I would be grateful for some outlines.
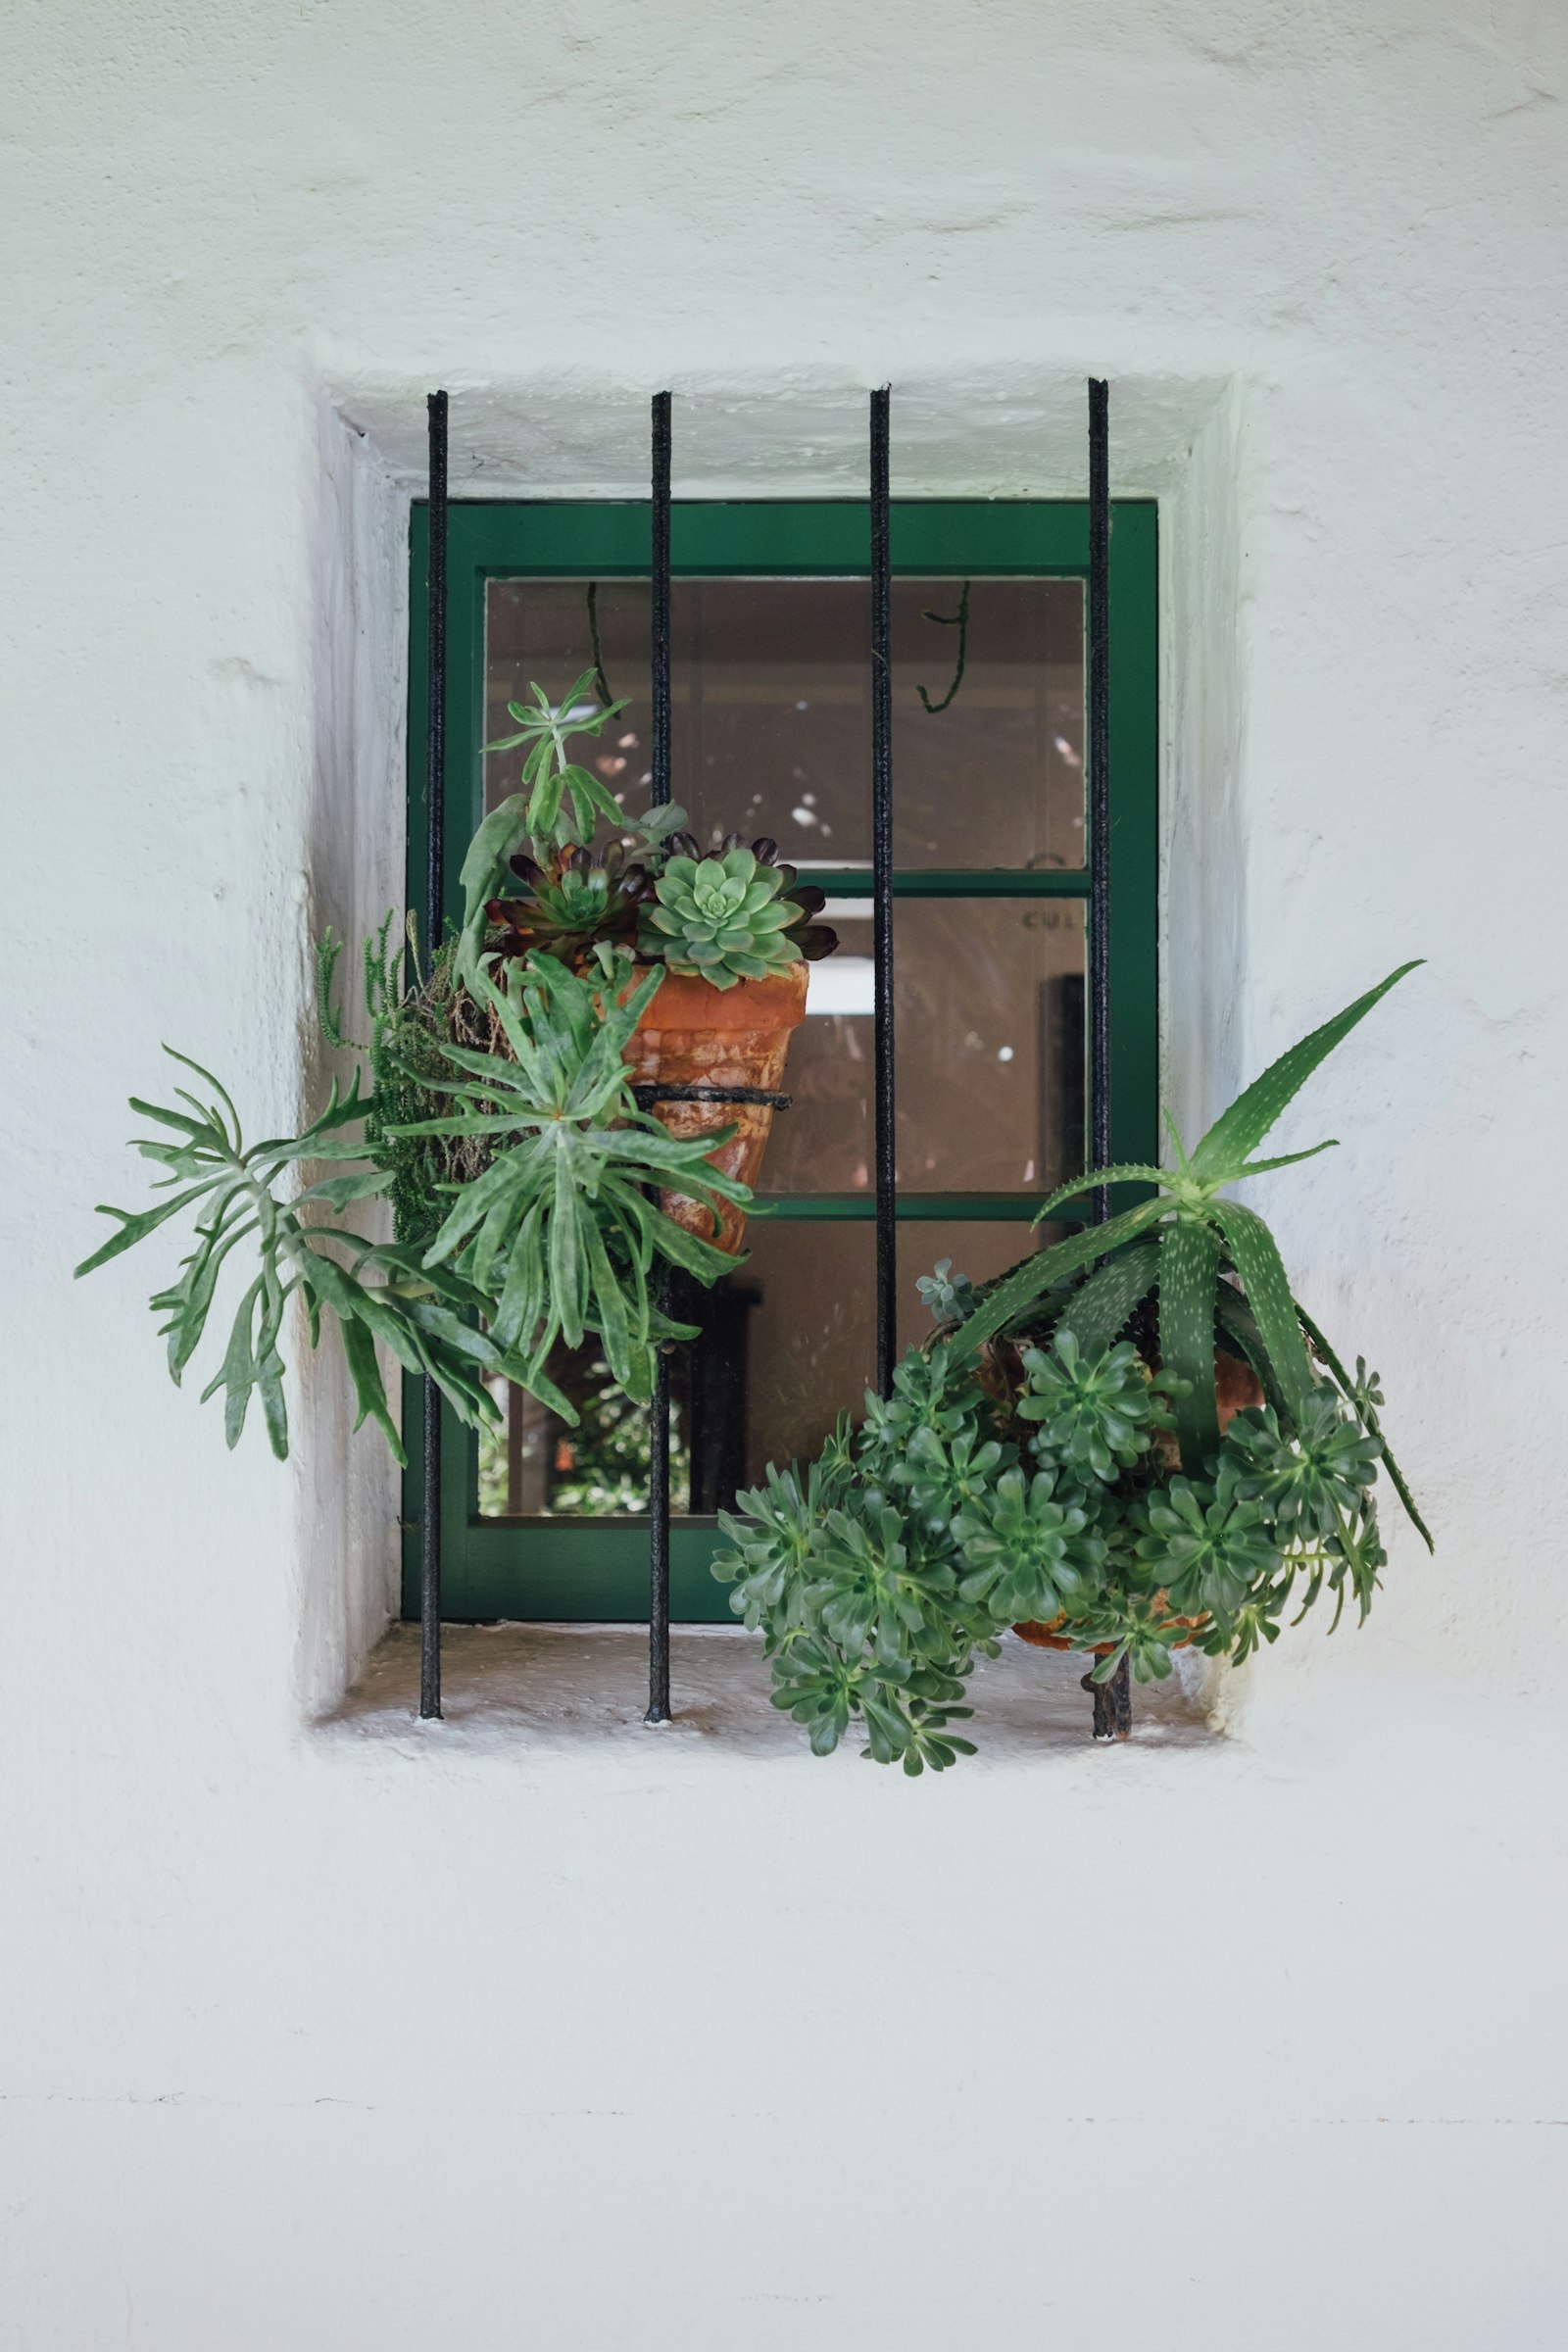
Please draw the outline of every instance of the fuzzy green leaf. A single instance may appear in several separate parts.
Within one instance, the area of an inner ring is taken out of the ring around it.
[[[220,1168],[210,1178],[173,1196],[148,1211],[133,1213],[106,1204],[98,1204],[95,1212],[121,1220],[121,1228],[112,1239],[74,1269],[74,1279],[96,1269],[140,1242],[181,1209],[210,1193],[230,1171]]]
[[[345,1356],[360,1407],[355,1426],[357,1430],[370,1416],[381,1429],[392,1454],[401,1466],[408,1466],[406,1453],[388,1402],[373,1341],[367,1327],[354,1317],[338,1322]]]

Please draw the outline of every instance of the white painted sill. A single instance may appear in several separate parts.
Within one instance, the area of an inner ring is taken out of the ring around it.
[[[317,1730],[333,1742],[427,1741],[441,1752],[524,1749],[551,1751],[658,1746],[710,1757],[789,1758],[812,1764],[804,1733],[769,1701],[770,1681],[760,1639],[737,1627],[671,1628],[672,1724],[646,1728],[648,1639],[645,1627],[502,1624],[447,1627],[443,1641],[443,1720],[428,1725],[417,1722],[418,1628],[399,1623],[378,1643],[361,1680]],[[1032,1648],[1009,1634],[997,1660],[982,1660],[969,1686],[974,1720],[959,1726],[992,1761],[1091,1747],[1092,1701],[1079,1686],[1087,1661]],[[1200,1702],[1201,1662],[1178,1659],[1179,1672],[1162,1686],[1134,1686],[1134,1746],[1208,1744],[1216,1738]]]

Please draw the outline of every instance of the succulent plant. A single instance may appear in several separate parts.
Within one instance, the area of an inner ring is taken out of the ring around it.
[[[597,856],[584,846],[558,851],[541,861],[523,852],[510,858],[511,872],[524,885],[521,895],[496,897],[485,904],[486,919],[501,932],[499,954],[506,958],[523,957],[540,950],[576,971],[584,969],[596,945],[634,947],[642,909],[654,899],[655,873],[646,857],[618,841]]]
[[[744,978],[760,979],[779,975],[808,955],[808,941],[818,956],[836,944],[836,936],[809,921],[824,902],[818,890],[787,895],[795,869],[772,862],[776,845],[764,839],[748,849],[734,835],[715,853],[701,857],[691,835],[677,834],[671,840],[672,855],[655,886],[655,903],[643,909],[638,946],[644,957],[662,960],[673,970],[702,977],[725,991]],[[825,944],[814,934],[826,932]]]
[[[920,1289],[941,1325],[928,1353],[911,1349],[857,1432],[843,1422],[813,1465],[777,1472],[719,1520],[727,1546],[712,1564],[746,1625],[763,1632],[775,1696],[825,1753],[860,1719],[869,1758],[915,1772],[945,1768],[973,1747],[954,1733],[973,1664],[1019,1618],[1048,1626],[1061,1644],[1098,1655],[1089,1679],[1103,1686],[1126,1658],[1139,1681],[1164,1679],[1181,1644],[1240,1661],[1276,1638],[1293,1595],[1303,1615],[1325,1591],[1366,1616],[1385,1560],[1373,1488],[1386,1474],[1421,1537],[1432,1542],[1380,1430],[1381,1388],[1359,1359],[1352,1379],[1294,1296],[1267,1226],[1227,1193],[1232,1182],[1310,1155],[1258,1160],[1255,1150],[1312,1070],[1410,967],[1405,965],[1295,1047],[1244,1092],[1190,1153],[1175,1140],[1176,1166],[1097,1169],[1046,1200],[1039,1216],[1055,1218],[1074,1194],[1119,1180],[1159,1188],[1152,1199],[1048,1248],[978,1291],[943,1261]],[[1265,1401],[1222,1412],[1221,1390],[1240,1381]]]
[[[606,722],[626,706],[623,701],[601,708],[591,699],[597,688],[598,671],[592,667],[582,673],[556,706],[537,682],[529,681],[534,704],[512,703],[507,706],[518,731],[484,746],[485,751],[499,752],[527,745],[520,781],[531,790],[526,812],[526,830],[537,841],[565,846],[590,840],[600,817],[617,825],[623,820],[620,807],[598,777],[569,760],[566,745],[571,734],[598,736]]]

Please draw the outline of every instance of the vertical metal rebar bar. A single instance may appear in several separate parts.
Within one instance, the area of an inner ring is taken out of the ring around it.
[[[1091,1164],[1102,1168],[1112,1161],[1110,1044],[1110,897],[1109,586],[1110,528],[1108,382],[1091,378],[1088,385],[1089,426],[1088,720],[1089,724],[1088,815],[1090,842],[1089,1031]],[[1096,1738],[1127,1739],[1131,1726],[1130,1665],[1124,1656],[1107,1685],[1093,1687]],[[1095,1221],[1105,1222],[1110,1214],[1110,1189],[1102,1185],[1093,1196]]]
[[[1090,843],[1089,1030],[1091,1165],[1107,1166],[1111,1157],[1109,1040],[1110,1027],[1109,612],[1108,589],[1109,534],[1108,384],[1102,380],[1089,379],[1089,428],[1088,729],[1088,819]],[[1101,1187],[1094,1198],[1096,1219],[1103,1222],[1109,1215],[1109,1188]]]
[[[890,496],[890,387],[882,386],[870,394],[869,485],[871,614],[874,1039],[874,1149],[876,1202],[876,1380],[881,1395],[890,1396],[897,1349],[897,1270],[893,869]]]
[[[445,797],[445,720],[448,578],[448,396],[444,390],[428,395],[427,702],[424,945],[427,959],[433,957],[443,934]],[[434,1381],[426,1374],[422,1392],[422,1493],[420,1526],[420,1718],[441,1718],[441,1582],[442,1576],[441,1396]]]
[[[652,801],[666,805],[671,798],[670,607],[671,568],[670,538],[671,397],[667,390],[652,396],[651,676],[652,700]],[[650,1566],[650,1687],[645,1722],[654,1726],[670,1720],[669,1677],[670,1412],[670,1357],[665,1345],[657,1348],[651,1417],[649,1503]],[[661,1307],[668,1306],[668,1280],[661,1289]]]

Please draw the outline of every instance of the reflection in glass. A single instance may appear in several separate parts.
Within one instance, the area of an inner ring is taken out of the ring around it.
[[[905,1192],[1049,1191],[1083,1165],[1085,925],[1083,902],[1072,899],[903,900],[895,908],[898,1183]],[[787,1078],[793,1108],[775,1123],[763,1179],[770,1194],[871,1190],[871,928],[869,900],[830,900],[827,918],[840,933],[840,952],[811,970],[806,1021],[792,1043]]]
[[[1065,899],[900,899],[895,910],[899,1183],[904,1194],[1044,1193],[1084,1164],[1084,926],[1082,902]],[[1076,580],[972,579],[963,632],[954,624],[966,584],[958,578],[894,582],[895,860],[902,869],[1081,869],[1084,861],[1084,684],[1082,589]],[[700,835],[766,830],[802,868],[869,865],[869,604],[863,579],[676,580],[673,590],[673,789]],[[710,1515],[775,1462],[814,1455],[842,1411],[859,1414],[874,1359],[874,1243],[870,1221],[779,1218],[752,1221],[749,1263],[683,1310],[705,1336],[673,1358],[672,1482],[676,1511]],[[499,580],[487,586],[485,740],[510,731],[506,706],[536,680],[557,694],[597,662],[605,694],[629,706],[585,756],[630,811],[646,806],[649,789],[649,589],[645,580]],[[871,948],[869,900],[845,894],[828,908],[843,949],[811,971],[807,1020],[794,1040],[786,1082],[795,1106],[775,1123],[763,1180],[782,1196],[871,1191]],[[616,1395],[594,1347],[559,1352],[551,1370],[582,1415],[574,1430],[514,1389],[505,1396],[505,1430],[479,1443],[479,1509],[484,1517],[634,1517],[647,1511],[648,1414]],[[906,1221],[900,1225],[900,1345],[930,1330],[914,1280],[944,1255],[978,1282],[1004,1269],[1040,1240],[1023,1224]],[[517,789],[519,754],[485,757],[486,807]]]
[[[964,582],[899,580],[893,585],[895,858],[904,867],[1080,868],[1084,860],[1082,589],[1077,580],[977,580],[970,582],[962,679],[947,707],[928,711],[919,693],[942,705],[956,673],[958,630],[929,616],[955,613]],[[785,857],[800,864],[852,865],[869,863],[868,586],[863,580],[676,580],[672,594],[673,791],[701,834],[763,828],[778,839]],[[612,698],[628,698],[629,709],[592,756],[599,773],[631,809],[644,805],[649,779],[649,593],[646,581],[493,580],[487,595],[486,741],[508,733],[507,702],[526,697],[531,679],[557,694],[597,661]],[[517,754],[486,756],[486,806],[517,788]]]
[[[736,1274],[681,1310],[703,1325],[703,1341],[678,1351],[672,1363],[672,1494],[675,1512],[705,1514],[732,1506],[736,1490],[760,1482],[768,1463],[809,1458],[819,1451],[841,1413],[860,1416],[874,1358],[873,1227],[866,1221],[758,1219],[749,1228],[752,1257]],[[551,1373],[580,1410],[580,1425],[573,1430],[520,1390],[496,1391],[508,1416],[504,1430],[479,1440],[479,1509],[482,1516],[638,1516],[647,1508],[648,1412],[615,1393],[592,1344],[580,1351],[557,1350]],[[899,1346],[918,1345],[933,1328],[916,1281],[944,1256],[977,1283],[994,1278],[1056,1234],[1020,1223],[919,1220],[900,1227]]]

